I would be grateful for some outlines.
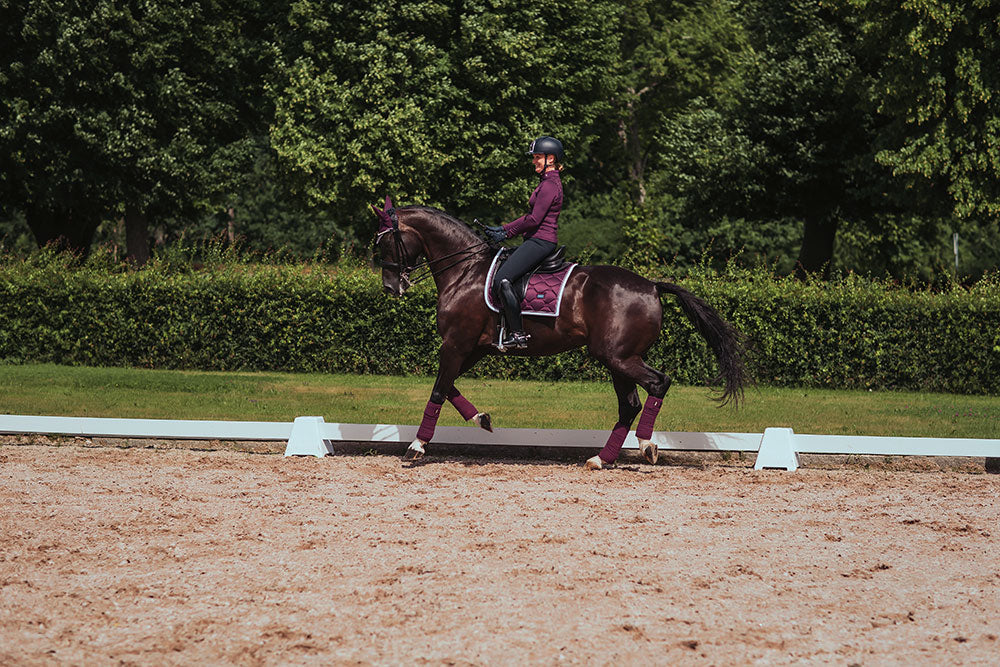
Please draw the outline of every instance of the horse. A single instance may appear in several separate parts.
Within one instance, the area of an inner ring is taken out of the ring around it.
[[[667,374],[648,365],[643,359],[661,332],[663,307],[659,296],[670,294],[714,352],[720,372],[713,382],[723,384],[719,402],[739,406],[749,379],[745,361],[745,337],[700,298],[674,283],[651,281],[619,266],[578,266],[571,272],[563,290],[562,304],[557,317],[524,317],[524,328],[530,336],[527,348],[502,351],[495,346],[499,316],[485,304],[484,287],[495,249],[477,235],[469,225],[443,211],[425,206],[394,207],[388,196],[382,209],[372,206],[380,222],[373,245],[381,265],[383,292],[398,299],[418,279],[431,275],[437,286],[437,328],[441,339],[438,372],[416,436],[403,457],[409,461],[423,457],[430,442],[444,401],[450,402],[464,419],[492,432],[491,415],[479,410],[456,389],[454,381],[487,355],[510,354],[532,356],[550,355],[583,347],[609,370],[618,401],[618,419],[605,446],[585,465],[596,470],[614,463],[634,420],[641,414],[635,433],[644,459],[655,466],[658,456],[657,445],[651,440],[654,423],[672,380]],[[648,394],[645,404],[640,405],[637,385]],[[412,275],[419,269],[425,272],[420,276]]]

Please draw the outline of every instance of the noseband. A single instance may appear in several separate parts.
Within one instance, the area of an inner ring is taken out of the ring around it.
[[[483,246],[489,246],[485,240],[468,247],[443,256],[411,264],[407,258],[404,244],[395,207],[390,207],[385,212],[391,222],[391,226],[378,232],[374,241],[376,248],[383,235],[392,234],[392,239],[395,250],[396,262],[381,261],[381,265],[397,272],[404,290],[438,272],[446,270],[480,254]],[[435,263],[454,257],[458,257],[454,262],[442,267],[433,267]],[[410,273],[425,267],[426,271],[410,279]]]

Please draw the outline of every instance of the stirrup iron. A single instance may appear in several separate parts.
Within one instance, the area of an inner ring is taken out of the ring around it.
[[[517,332],[511,332],[506,340],[502,341],[501,345],[505,348],[514,349],[526,349],[531,336],[522,331]]]
[[[507,332],[505,324],[500,324],[498,336],[498,340],[494,345],[500,352],[505,352],[511,349],[525,349],[531,336],[523,331],[519,332]]]

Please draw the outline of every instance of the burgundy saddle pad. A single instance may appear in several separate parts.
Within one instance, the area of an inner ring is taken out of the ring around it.
[[[548,316],[555,317],[559,315],[560,307],[564,289],[569,277],[577,264],[573,263],[554,273],[533,274],[529,279],[527,287],[521,306],[522,313],[527,315]],[[495,273],[499,265],[498,259],[501,253],[499,251],[493,261],[487,275],[484,288],[484,295],[487,306],[494,312],[500,312],[499,304],[494,303],[491,287]]]

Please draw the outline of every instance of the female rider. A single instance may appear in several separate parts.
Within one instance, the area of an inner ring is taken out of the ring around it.
[[[524,234],[524,241],[497,270],[492,285],[494,301],[502,305],[506,322],[506,332],[500,343],[501,348],[525,349],[530,336],[524,332],[520,308],[520,300],[515,293],[513,287],[517,280],[533,269],[556,247],[558,218],[563,202],[563,194],[560,173],[564,156],[563,147],[560,141],[550,136],[542,136],[532,141],[527,154],[532,156],[534,171],[540,175],[541,181],[529,198],[529,213],[503,226],[487,227],[487,234],[495,243]]]

